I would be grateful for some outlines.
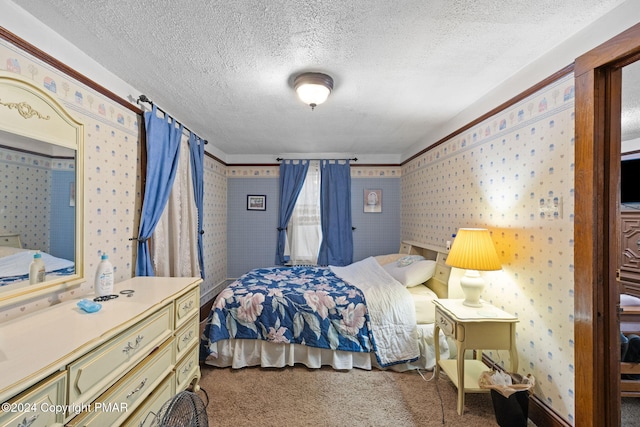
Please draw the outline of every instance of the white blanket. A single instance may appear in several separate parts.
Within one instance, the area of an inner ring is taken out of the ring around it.
[[[417,330],[415,312],[413,300],[406,288],[386,272],[372,256],[363,260],[344,267],[330,266],[331,271],[341,279],[359,288],[363,291],[369,313],[377,359],[381,366],[388,366],[398,363],[414,360],[420,356],[417,338]]]

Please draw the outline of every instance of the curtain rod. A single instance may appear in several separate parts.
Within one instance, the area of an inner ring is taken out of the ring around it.
[[[147,95],[141,94],[136,101],[138,105],[142,102],[148,103],[152,105],[153,107],[154,103],[146,96]],[[166,116],[170,116],[168,113],[156,105],[156,108],[162,112]],[[185,126],[183,125],[184,129],[197,136],[197,134]],[[208,142],[207,140],[203,140],[205,145],[207,146]]]
[[[358,161],[358,158],[354,157],[355,158],[315,158],[317,159],[311,158],[293,158],[287,159],[279,157],[275,160],[279,162],[285,160],[335,160],[345,160]]]

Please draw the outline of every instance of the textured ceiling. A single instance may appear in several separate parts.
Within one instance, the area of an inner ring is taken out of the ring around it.
[[[106,0],[20,0],[14,2],[163,108],[227,155],[275,155],[289,153],[403,154],[427,135],[540,56],[620,4],[624,0],[438,0],[349,0],[231,0],[223,1]],[[297,72],[321,71],[334,77],[334,90],[327,102],[312,111],[296,98],[290,83]]]

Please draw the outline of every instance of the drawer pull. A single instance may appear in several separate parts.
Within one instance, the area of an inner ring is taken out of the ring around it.
[[[136,393],[140,391],[145,385],[148,379],[149,378],[145,378],[136,389],[128,393],[126,397],[127,399],[132,396]]]
[[[131,342],[128,342],[126,347],[123,350],[123,352],[129,354],[130,351],[135,350],[139,348],[140,344],[144,338],[144,336],[138,335],[135,340],[135,342],[132,346]]]
[[[183,375],[189,372],[191,369],[193,365],[193,361],[191,361],[187,366],[186,365],[182,371],[182,373]]]
[[[39,416],[39,414],[37,414],[28,419],[26,417],[16,426],[19,427],[29,427],[36,421]]]
[[[188,331],[190,332],[184,336],[182,340],[184,344],[188,342],[192,339],[193,335],[193,329],[192,331]]]
[[[184,304],[182,308],[183,311],[187,311],[192,309],[194,301],[192,300],[188,301],[190,302]]]

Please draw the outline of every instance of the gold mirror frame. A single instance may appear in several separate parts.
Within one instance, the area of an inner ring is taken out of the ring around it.
[[[49,293],[65,291],[84,282],[84,264],[83,260],[84,244],[84,222],[83,218],[84,206],[83,190],[84,168],[83,156],[84,136],[84,126],[69,114],[61,104],[42,89],[23,77],[15,74],[0,71],[0,131],[76,150],[75,227],[75,271],[73,275],[63,276],[35,285],[22,286],[5,290],[0,289],[0,308],[11,305]]]

